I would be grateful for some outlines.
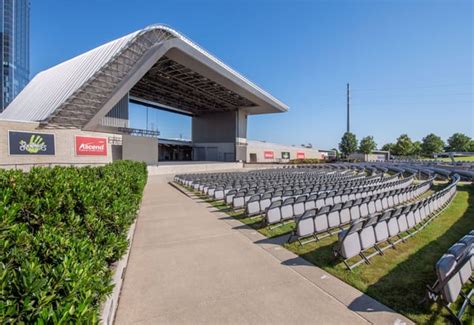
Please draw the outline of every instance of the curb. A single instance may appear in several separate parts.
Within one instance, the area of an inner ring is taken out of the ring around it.
[[[127,250],[125,254],[116,264],[116,268],[113,275],[112,279],[112,283],[114,286],[112,293],[108,296],[106,300],[102,306],[100,316],[100,324],[105,325],[110,325],[114,323],[114,321],[119,302],[121,290],[127,267],[136,227],[139,212],[137,212],[137,216],[135,220],[128,230],[127,238],[129,242]]]

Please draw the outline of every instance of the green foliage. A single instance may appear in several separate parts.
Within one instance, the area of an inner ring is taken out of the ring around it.
[[[289,164],[315,164],[322,163],[323,161],[319,159],[315,158],[306,158],[304,159],[296,159],[290,160]]]
[[[466,134],[459,133],[455,133],[447,140],[448,146],[448,150],[450,151],[461,152],[465,152],[470,150],[472,146],[471,141],[472,141],[470,137],[465,135]]]
[[[412,141],[408,135],[406,134],[402,134],[397,140],[396,144],[394,145],[393,152],[394,155],[403,156],[408,156],[412,154],[414,150],[414,146]]]
[[[358,144],[357,141],[356,137],[353,133],[349,132],[345,132],[343,136],[339,145],[339,148],[343,156],[347,157],[351,154],[357,151]]]
[[[394,146],[396,146],[392,143],[388,143],[384,145],[381,150],[385,151],[389,151],[391,153],[395,152],[394,151]]]
[[[422,139],[422,146],[421,144],[422,153],[426,156],[431,156],[435,153],[439,153],[444,151],[444,147],[445,145],[443,140],[438,136],[432,133],[431,133]]]
[[[71,167],[35,168],[28,172],[0,170],[0,283],[1,287],[0,304],[0,323],[98,323],[99,305],[112,290],[110,265],[124,254],[128,245],[127,231],[134,219],[141,200],[147,174],[145,164],[126,161],[120,161],[101,167],[75,168]]]
[[[420,141],[416,141],[414,142],[413,143],[413,147],[411,155],[418,156],[420,156],[422,153],[422,142]]]
[[[365,154],[369,154],[376,149],[377,145],[374,140],[373,136],[365,136],[367,137],[362,138],[360,142],[359,149],[360,152]]]

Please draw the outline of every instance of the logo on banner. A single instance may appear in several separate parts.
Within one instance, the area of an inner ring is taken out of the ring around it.
[[[305,152],[297,152],[297,159],[305,159]]]
[[[264,158],[267,159],[273,159],[274,157],[274,152],[272,151],[264,151]]]
[[[75,145],[76,155],[80,156],[81,155],[86,155],[107,156],[107,138],[90,137],[82,136],[75,136]]]
[[[284,159],[290,159],[290,152],[282,152],[281,154],[281,158]]]
[[[55,155],[55,141],[54,134],[49,134],[26,132],[9,131],[9,153],[12,155]]]

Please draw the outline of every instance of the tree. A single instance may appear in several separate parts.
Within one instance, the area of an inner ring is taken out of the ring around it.
[[[420,141],[417,141],[413,142],[413,148],[411,154],[412,155],[416,156],[420,156],[422,153],[422,142]]]
[[[369,154],[376,149],[377,146],[374,140],[373,136],[367,136],[363,138],[362,138],[360,142],[359,149],[360,152],[365,154]]]
[[[384,145],[381,150],[391,152],[389,153],[393,153],[394,147],[395,145],[392,143],[388,143]]]
[[[439,153],[444,151],[445,142],[438,136],[432,133],[430,133],[422,139],[421,150],[422,148],[422,153],[426,156],[431,156],[435,153]]]
[[[407,156],[411,155],[414,149],[412,140],[410,138],[407,134],[402,134],[397,140],[396,144],[394,146],[393,150],[393,154],[400,156]]]
[[[471,140],[470,145],[469,152],[474,152],[474,140]]]
[[[448,149],[449,151],[462,152],[468,151],[470,150],[471,142],[471,138],[461,133],[454,133],[447,141],[448,145]]]
[[[356,137],[353,133],[349,132],[345,132],[341,140],[341,143],[339,143],[339,148],[343,156],[347,158],[349,155],[357,151],[357,141]]]

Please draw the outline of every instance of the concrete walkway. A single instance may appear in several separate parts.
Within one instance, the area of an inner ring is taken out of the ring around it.
[[[365,323],[396,324],[410,323],[410,321],[276,244],[266,239],[258,233],[195,198],[189,198],[168,184],[164,177],[151,176],[147,185],[137,225],[116,318],[116,324],[159,324],[163,323],[184,324],[204,323],[209,324],[279,324],[292,322],[306,324],[361,324]]]

